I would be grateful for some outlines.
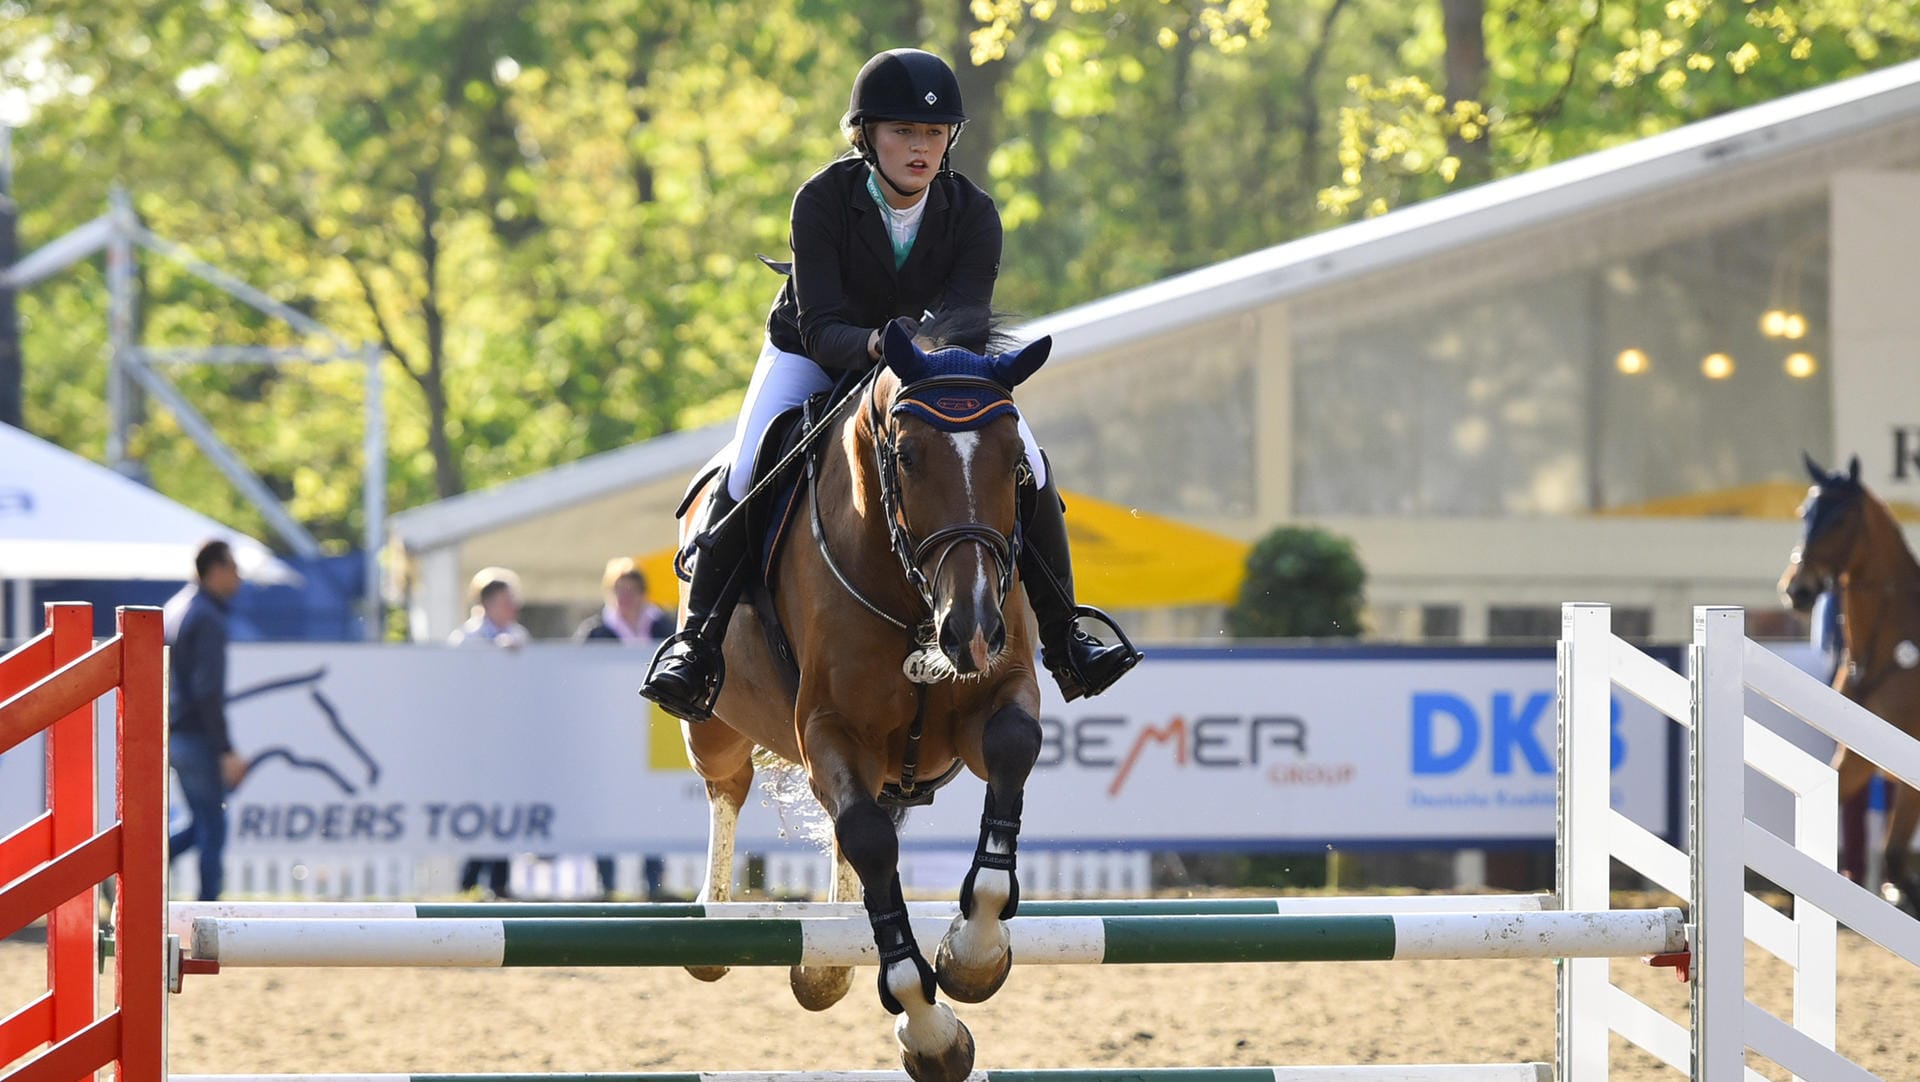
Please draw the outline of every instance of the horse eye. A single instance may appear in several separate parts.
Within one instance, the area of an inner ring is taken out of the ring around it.
[[[907,470],[913,469],[916,463],[916,459],[912,447],[907,445],[902,445],[896,453],[900,467]]]

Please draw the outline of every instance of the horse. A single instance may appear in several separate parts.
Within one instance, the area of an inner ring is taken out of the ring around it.
[[[1801,509],[1802,534],[1778,583],[1781,595],[1796,611],[1808,612],[1821,592],[1836,587],[1841,595],[1842,638],[1846,653],[1832,686],[1869,711],[1915,737],[1920,737],[1920,568],[1888,506],[1861,483],[1859,458],[1853,456],[1846,470],[1829,472],[1803,453],[1804,463],[1814,483]],[[1908,848],[1920,818],[1920,791],[1897,783],[1882,842],[1882,897],[1912,911],[1920,902],[1920,882],[1908,869]],[[1832,761],[1839,774],[1839,801],[1844,805],[1865,790],[1878,768],[1842,745]]]
[[[832,827],[832,902],[861,897],[879,952],[878,998],[893,1015],[903,1066],[916,1082],[960,1082],[973,1067],[973,1035],[935,991],[967,1003],[985,1000],[1007,979],[1012,959],[1006,923],[1018,909],[1016,850],[1024,788],[1041,748],[1033,618],[1017,577],[1019,501],[1035,494],[1010,392],[1045,361],[1052,343],[1044,337],[1010,352],[980,354],[946,343],[948,333],[930,323],[916,340],[899,321],[883,331],[883,363],[821,418],[787,522],[809,521],[813,541],[785,544],[738,606],[721,648],[727,677],[708,721],[682,724],[690,761],[705,784],[711,818],[703,903],[730,898],[735,825],[752,783],[756,747],[801,768]],[[960,910],[929,966],[909,924],[897,868],[901,817],[964,767],[987,782],[979,844],[959,893]],[[822,1011],[846,994],[851,968],[794,966],[789,981],[801,1006]],[[681,515],[682,552],[690,552],[694,518],[683,511],[706,496],[698,478]],[[700,979],[717,980],[726,969],[691,969]],[[985,324],[957,338],[985,342]]]

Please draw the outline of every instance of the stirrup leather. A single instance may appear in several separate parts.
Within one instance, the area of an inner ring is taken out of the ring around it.
[[[679,631],[663,641],[653,658],[639,692],[641,696],[659,705],[670,714],[685,721],[697,723],[710,719],[725,678],[724,650],[693,629]],[[657,685],[663,664],[683,659],[690,665],[704,670],[704,686],[693,691],[689,697],[672,694]],[[684,643],[687,648],[684,654],[673,653],[671,648]]]

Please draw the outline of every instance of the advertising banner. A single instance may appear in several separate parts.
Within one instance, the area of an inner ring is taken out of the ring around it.
[[[1158,648],[1110,694],[1065,705],[1043,678],[1043,747],[1025,796],[1023,846],[1063,848],[1307,849],[1325,846],[1447,846],[1552,841],[1555,797],[1555,664],[1552,649],[1318,648]],[[236,856],[368,851],[421,854],[672,852],[705,848],[707,815],[703,785],[688,767],[679,725],[636,697],[644,655],[620,648],[541,643],[516,651],[362,644],[238,644],[232,649],[230,723],[234,745],[252,761],[246,781],[229,798],[230,849]],[[1674,828],[1671,727],[1637,699],[1616,699],[1612,758],[1615,806],[1657,834]],[[972,849],[985,786],[964,772],[930,806],[909,813],[902,840],[911,847]],[[818,811],[783,803],[761,788],[740,818],[741,850],[769,850],[820,826]],[[39,807],[37,744],[0,756],[0,813],[15,826]],[[803,780],[773,787],[804,795]]]

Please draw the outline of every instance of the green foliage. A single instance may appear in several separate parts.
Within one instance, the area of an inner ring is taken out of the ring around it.
[[[1258,541],[1248,555],[1246,576],[1235,604],[1228,612],[1228,632],[1239,638],[1311,638],[1356,637],[1362,632],[1360,617],[1364,599],[1365,572],[1350,541],[1318,528],[1287,526],[1275,529]]]
[[[730,414],[753,363],[776,280],[751,257],[784,252],[791,192],[844,146],[835,127],[853,71],[873,49],[919,43],[960,60],[973,123],[955,158],[1000,201],[1009,231],[997,301],[1018,314],[1040,315],[1442,192],[1477,175],[1505,175],[1920,55],[1920,0],[1705,3],[1701,0],[1484,0],[1485,62],[1478,100],[1450,101],[1442,7],[1324,0],[916,0],[581,0],[577,3],[170,0],[0,0],[0,110],[31,110],[13,140],[23,248],[29,250],[99,215],[117,178],[150,227],[352,339],[384,348],[392,507],[412,506]],[[333,549],[359,543],[362,378],[351,364],[298,368],[180,366],[168,373],[299,519]],[[105,292],[97,264],[24,291],[27,426],[88,454],[104,447]],[[143,260],[142,341],[154,346],[298,344],[295,335],[152,257]],[[158,406],[130,441],[162,491],[246,530],[264,527]],[[1483,168],[1461,170],[1462,147],[1486,150]]]
[[[1577,0],[1481,0],[1487,59],[1481,100],[1451,100],[1438,74],[1447,44],[1431,18],[1413,20],[1420,31],[1406,41],[1398,69],[1385,79],[1354,72],[1339,117],[1339,180],[1321,191],[1320,208],[1336,216],[1372,215],[1447,191],[1461,173],[1460,143],[1478,143],[1490,154],[1492,175],[1513,174],[1920,56],[1920,0],[1818,0],[1791,4],[1746,0],[1642,0],[1624,4]]]

